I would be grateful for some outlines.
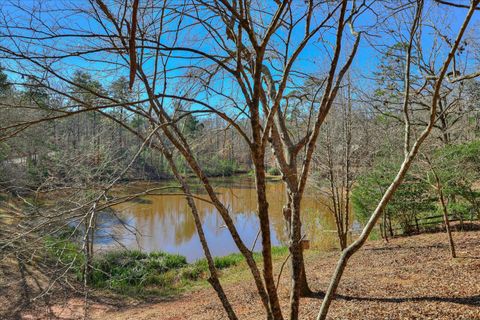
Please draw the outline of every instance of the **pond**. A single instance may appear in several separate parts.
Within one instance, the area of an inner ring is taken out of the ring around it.
[[[97,236],[99,247],[103,250],[118,246],[146,251],[162,251],[184,255],[190,262],[203,257],[203,253],[191,213],[184,197],[178,193],[174,194],[144,196],[140,201],[122,203],[115,208],[117,218],[110,214],[103,214],[99,224],[101,228]],[[228,208],[240,235],[248,247],[253,246],[259,226],[256,210],[256,194],[252,178],[234,178],[215,180],[215,189],[220,200]],[[310,248],[325,251],[336,249],[338,245],[333,215],[328,211],[326,198],[314,193],[307,193],[302,203],[303,232],[307,234],[305,239],[310,239]],[[195,199],[208,243],[214,256],[222,256],[238,251],[218,211],[209,203]],[[286,244],[287,236],[281,211],[285,201],[285,186],[280,180],[267,183],[267,189],[273,246]],[[257,240],[255,250],[259,250],[261,241]],[[209,199],[207,195],[199,193],[199,196]]]

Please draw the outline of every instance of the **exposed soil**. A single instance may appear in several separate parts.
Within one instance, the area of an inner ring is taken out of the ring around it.
[[[480,319],[480,231],[454,232],[459,259],[450,259],[445,233],[426,234],[394,239],[387,244],[382,241],[371,241],[351,259],[343,278],[336,298],[331,307],[330,319]],[[93,319],[143,320],[152,319],[180,320],[185,319],[227,319],[215,292],[210,288],[203,288],[172,299],[159,302],[139,303],[126,302],[110,304],[102,302],[93,302],[90,309],[90,314]],[[237,280],[230,280],[225,285],[226,290],[240,319],[265,319],[252,281],[242,280],[240,276]],[[312,290],[325,290],[336,263],[338,252],[324,253],[316,253],[310,250],[306,257],[307,272]],[[63,304],[50,307],[47,316],[45,308],[25,311],[19,317],[26,319],[77,319],[82,317],[83,300],[79,298],[70,298]],[[321,295],[314,297],[301,299],[301,319],[315,319],[321,303]],[[280,283],[280,297],[285,315],[288,311],[288,270],[285,270]],[[275,268],[279,269],[282,262],[278,262]]]

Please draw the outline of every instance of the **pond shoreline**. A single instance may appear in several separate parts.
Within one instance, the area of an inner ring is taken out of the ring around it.
[[[115,242],[110,241],[105,237],[96,237],[105,248],[111,243],[115,245],[120,240],[122,245],[130,249],[136,249],[147,252],[160,251],[186,256],[190,263],[204,256],[190,209],[182,192],[169,183],[152,183],[143,181],[122,186],[112,190],[118,195],[126,197],[130,194],[141,194],[148,189],[159,189],[150,195],[143,195],[135,200],[117,204],[113,208],[116,213],[109,218],[103,216],[97,224],[106,236],[111,234]],[[249,176],[211,180],[218,198],[229,210],[241,238],[248,247],[255,245],[254,251],[260,250],[260,241],[255,241],[258,231],[257,198],[253,178]],[[317,245],[317,249],[329,250],[338,248],[336,233],[332,232],[335,228],[334,216],[329,213],[326,203],[329,199],[307,193],[302,200],[304,230],[311,243]],[[201,184],[193,181],[191,187],[192,192],[199,198],[195,200],[202,225],[213,256],[224,256],[239,251],[216,207],[211,204]],[[277,178],[272,178],[266,187],[271,227],[271,238],[273,247],[285,245],[288,237],[283,216],[283,208],[286,198],[285,185]],[[117,217],[128,223],[135,233],[127,232]],[[318,232],[324,230],[329,232]]]
[[[449,258],[448,245],[443,233],[424,234],[392,239],[388,244],[380,240],[367,242],[365,248],[352,258],[352,263],[348,265],[346,277],[340,286],[337,299],[333,303],[330,316],[335,319],[480,319],[479,301],[477,296],[480,291],[480,284],[477,280],[480,269],[480,231],[454,232],[459,249],[460,258],[454,259]],[[143,320],[156,318],[185,320],[194,315],[196,320],[219,319],[227,318],[212,288],[204,283],[192,287],[182,294],[172,298],[164,299],[160,298],[144,301],[111,296],[96,292],[90,306],[90,314],[93,319],[103,319],[107,318],[119,320],[134,319]],[[263,318],[262,306],[258,299],[247,268],[242,264],[222,273],[221,280],[232,303],[240,318],[255,319]],[[308,250],[306,256],[307,275],[313,290],[325,290],[338,257],[338,252],[319,252]],[[26,317],[36,315],[30,319],[41,319],[46,316],[45,310],[51,310],[52,314],[60,314],[69,319],[78,319],[82,318],[83,297],[71,296],[60,302],[52,298],[53,308],[38,307],[25,310],[22,314]],[[318,312],[321,301],[321,296],[302,299],[300,318],[305,319],[313,319]],[[281,278],[279,292],[282,307],[286,309],[288,302],[289,272],[288,265]],[[284,259],[280,258],[273,264],[277,273]]]
[[[132,183],[143,182],[159,183],[164,182],[176,182],[176,180],[172,175],[167,177],[163,177],[156,179],[143,179],[145,178],[135,179],[130,178],[128,179],[121,179],[119,183],[120,185]],[[230,175],[207,175],[207,179],[226,179],[254,177],[253,171],[243,170],[239,170]],[[267,179],[281,180],[281,175],[272,175],[267,173],[266,175]],[[196,174],[190,174],[184,175],[185,178],[190,179],[197,179]]]

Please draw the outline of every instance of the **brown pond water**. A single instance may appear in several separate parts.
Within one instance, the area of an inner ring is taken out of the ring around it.
[[[169,194],[171,195],[152,195],[143,197],[141,201],[124,203],[116,207],[117,215],[123,223],[109,215],[103,216],[100,224],[103,228],[98,236],[100,247],[107,248],[120,245],[132,249],[140,249],[148,252],[155,251],[162,251],[184,255],[190,262],[203,257],[203,253],[196,230],[193,218],[185,199],[182,195]],[[258,230],[258,217],[256,211],[256,195],[252,179],[247,178],[236,178],[217,180],[215,189],[220,199],[229,210],[241,237],[249,247],[253,246]],[[328,251],[338,247],[333,216],[328,210],[325,199],[317,194],[307,193],[302,203],[303,211],[303,229],[312,249]],[[204,201],[196,200],[205,233],[213,255],[222,256],[238,251],[217,210],[210,204]],[[282,182],[268,182],[267,187],[273,246],[285,244],[287,239],[282,214],[282,209],[285,198],[285,189]],[[255,248],[259,249],[260,239]],[[199,194],[203,197],[209,198],[205,195]]]

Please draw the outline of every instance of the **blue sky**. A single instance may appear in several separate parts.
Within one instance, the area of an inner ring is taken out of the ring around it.
[[[367,80],[377,68],[381,55],[372,45],[392,45],[394,41],[384,35],[386,26],[381,30],[371,28],[375,23],[374,14],[367,12],[355,22],[357,30],[368,31],[367,35],[363,38],[352,68],[355,79],[360,80],[357,85],[367,86],[372,83]],[[426,53],[433,42],[433,28],[437,28],[447,35],[455,35],[467,11],[466,9],[450,8],[439,6],[432,1],[426,1],[424,13],[427,21],[432,27],[426,28],[422,36],[422,45]],[[82,15],[70,15],[66,9],[75,6],[88,7],[88,3],[84,0],[70,1],[56,1],[50,0],[45,2],[44,8],[49,7],[57,9],[48,13],[43,13],[38,21],[33,21],[41,28],[46,28],[41,24],[54,25],[53,21],[60,17],[66,26],[74,28],[100,32],[101,30],[98,24]],[[333,52],[329,44],[334,42],[334,31],[325,33],[322,41],[315,45],[307,46],[298,59],[294,68],[315,75],[319,75],[327,69],[330,61],[328,52]],[[127,69],[117,70],[110,70],[111,65],[106,65],[99,62],[89,61],[76,57],[61,60],[61,72],[66,75],[71,75],[77,69],[81,68],[102,75],[102,80],[104,85],[121,75],[127,75]],[[175,69],[181,66],[195,65],[199,60],[186,61],[172,59],[169,65],[172,70],[168,75],[174,78],[183,74],[185,70]],[[0,7],[14,17],[13,23],[21,23],[22,18],[26,18],[31,11],[22,12],[12,6],[8,1]],[[177,45],[184,45],[194,37],[201,38],[207,34],[199,28],[192,28],[190,33],[183,36]],[[69,50],[77,45],[75,38],[62,39],[55,43],[50,42],[56,50],[63,48]],[[229,80],[225,81],[219,78],[217,87],[225,93],[229,91],[234,95],[234,90]],[[408,23],[392,24],[392,27],[408,30],[411,19],[411,12],[406,12],[402,18]],[[178,93],[179,88],[184,84],[183,79],[179,78],[170,82],[169,93]],[[299,42],[303,36],[303,23],[301,22],[292,35],[293,42]],[[201,43],[197,42],[195,48],[213,52],[212,39]],[[477,14],[471,23],[468,35],[474,35],[479,26],[479,14]],[[344,55],[349,52],[352,42],[352,38],[347,29],[344,44]],[[38,6],[38,1],[22,0],[21,5],[35,4],[32,8]],[[152,71],[153,67],[151,63],[146,63],[145,68]],[[168,36],[161,41],[169,42]],[[449,48],[444,45],[444,53]],[[279,79],[280,73],[277,73],[275,78]],[[206,98],[199,94],[198,98]],[[188,18],[183,22],[188,24]],[[439,64],[444,59],[438,59]],[[89,58],[96,58],[91,54]],[[274,39],[279,45],[279,41]]]

